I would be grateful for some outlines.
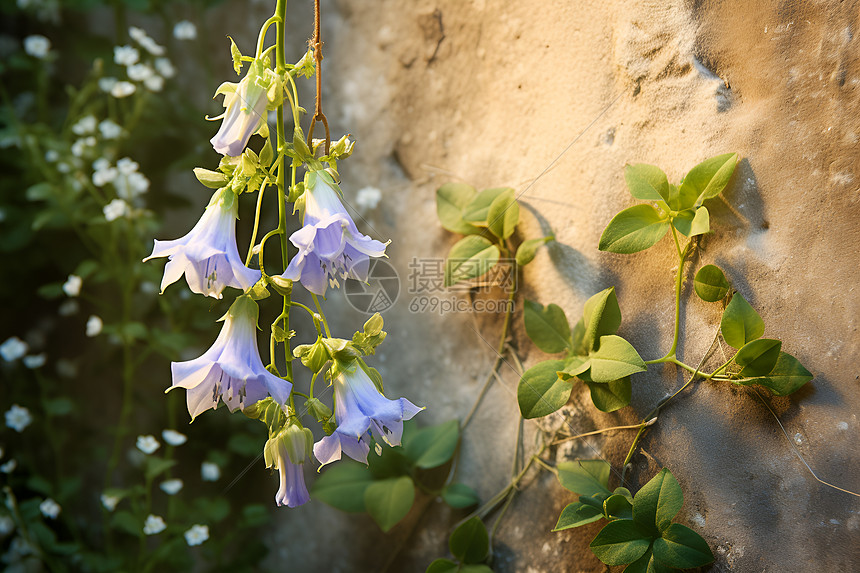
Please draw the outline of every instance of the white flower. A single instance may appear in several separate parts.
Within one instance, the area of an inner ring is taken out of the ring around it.
[[[92,179],[94,186],[101,187],[115,180],[117,176],[117,170],[112,167],[105,167],[107,168],[97,169],[93,174]],[[106,218],[107,216],[107,212],[105,212]],[[112,218],[107,220],[113,220]]]
[[[201,465],[201,476],[204,481],[216,481],[220,478],[221,472],[219,467],[217,464],[210,462],[203,462]]]
[[[77,140],[72,144],[71,149],[72,154],[76,157],[82,157],[85,151],[86,151],[87,143],[86,139],[82,138]]]
[[[25,356],[22,361],[25,366],[30,369],[36,369],[41,367],[45,365],[46,359],[46,353],[39,353],[41,354]]]
[[[159,92],[163,89],[164,83],[164,78],[158,75],[153,74],[153,75],[145,79],[143,83],[145,87],[149,90],[153,92]]]
[[[0,517],[0,537],[4,537],[8,535],[14,531],[15,527],[15,523],[13,519],[8,516],[4,515]]]
[[[379,203],[382,197],[381,191],[377,188],[368,186],[359,190],[356,197],[356,207],[359,211],[364,212],[375,209]]]
[[[126,45],[124,46],[114,46],[114,60],[118,65],[127,66],[131,66],[138,62],[139,58],[139,53],[137,49],[131,46]]]
[[[137,171],[139,167],[139,164],[128,157],[125,157],[117,161],[117,170],[124,175],[128,175]]]
[[[68,276],[67,281],[63,284],[62,288],[66,295],[70,297],[74,297],[79,296],[82,285],[82,277],[72,274]]]
[[[104,215],[107,221],[113,221],[128,214],[129,210],[128,204],[123,199],[113,199],[110,203],[103,208]]]
[[[17,466],[17,462],[15,459],[11,459],[0,466],[0,472],[7,474],[11,474],[15,470]]]
[[[121,126],[109,119],[104,119],[98,126],[100,132],[105,139],[116,139],[120,137],[123,131]]]
[[[101,333],[103,326],[103,321],[99,316],[95,315],[91,315],[88,320],[86,324],[86,336],[90,337],[94,337]]]
[[[57,170],[61,173],[67,173],[71,170],[71,166],[66,163],[62,162],[61,162],[57,164]]]
[[[46,161],[50,163],[54,163],[54,162],[58,161],[59,157],[60,157],[59,153],[55,150],[51,149],[51,150],[46,151],[45,156],[44,156]]]
[[[100,495],[100,500],[105,509],[111,512],[114,511],[120,499],[119,497],[105,494]]]
[[[144,526],[143,531],[146,535],[154,535],[160,533],[167,527],[162,517],[152,514],[150,514],[146,519]]]
[[[71,127],[72,131],[77,135],[84,135],[94,133],[97,125],[97,120],[93,115],[89,115],[82,118]]]
[[[50,498],[48,498],[40,503],[39,508],[44,517],[51,519],[56,519],[59,514],[61,510],[61,506],[57,502]]]
[[[148,37],[147,33],[142,29],[138,27],[133,26],[129,28],[129,36],[136,41],[139,42],[144,38]]]
[[[140,45],[145,49],[151,54],[155,56],[163,56],[165,53],[165,48],[157,43],[152,38],[147,36],[139,41]]]
[[[119,196],[124,199],[131,200],[148,190],[150,183],[148,179],[141,173],[135,172],[125,176],[119,176],[113,182]]]
[[[180,491],[183,487],[183,481],[180,479],[171,479],[163,482],[159,485],[160,489],[169,495],[174,495]]]
[[[191,22],[187,20],[183,20],[176,23],[173,30],[174,37],[179,40],[194,40],[197,36],[196,26]]]
[[[178,446],[184,444],[187,440],[187,436],[175,430],[171,429],[165,429],[162,433],[162,437],[166,443],[172,446]]]
[[[111,95],[117,98],[121,98],[129,96],[135,93],[136,89],[135,85],[127,81],[117,81],[112,87],[110,91]]]
[[[44,36],[40,35],[30,35],[25,38],[23,42],[25,52],[31,56],[40,59],[45,59],[48,55],[51,45],[50,40]]]
[[[77,301],[72,299],[70,299],[63,302],[58,309],[58,314],[61,316],[70,316],[77,313],[79,310],[79,305]]]
[[[165,78],[170,78],[174,76],[176,72],[174,67],[169,59],[165,57],[157,58],[154,62],[155,68],[158,73]]]
[[[193,546],[200,545],[209,538],[209,530],[208,526],[196,524],[184,533],[184,536],[188,545]]]
[[[141,451],[146,454],[151,454],[160,448],[160,444],[154,436],[150,435],[139,435],[136,442],[136,447]]]
[[[10,362],[14,361],[24,356],[30,348],[26,343],[16,336],[8,338],[8,339],[0,345],[0,355],[5,361]]]
[[[113,88],[117,84],[118,80],[113,77],[103,77],[98,80],[99,89],[106,93],[111,93]]]
[[[148,64],[139,63],[128,67],[127,72],[130,79],[134,81],[143,81],[153,76],[155,72]]]
[[[20,433],[33,421],[29,411],[26,407],[22,407],[15,403],[5,414],[5,418],[6,426],[15,430]]]

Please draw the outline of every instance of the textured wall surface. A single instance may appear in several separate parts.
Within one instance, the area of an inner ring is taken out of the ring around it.
[[[522,293],[529,299],[560,304],[574,321],[589,295],[614,284],[624,317],[621,331],[646,359],[661,356],[672,340],[674,252],[668,238],[644,254],[614,255],[597,251],[599,234],[615,213],[633,203],[622,178],[625,162],[659,164],[674,182],[699,161],[722,152],[737,151],[743,158],[723,200],[712,201],[712,229],[693,265],[716,263],[765,319],[765,336],[779,338],[817,377],[790,398],[768,399],[800,452],[823,479],[860,492],[860,384],[858,380],[860,239],[860,7],[855,1],[740,1],[382,0],[371,2],[324,2],[325,108],[335,133],[353,133],[357,152],[340,167],[347,196],[368,185],[382,190],[384,203],[364,215],[375,237],[393,240],[389,253],[403,280],[400,300],[384,315],[389,336],[374,363],[385,376],[387,390],[428,407],[419,417],[426,423],[465,416],[493,360],[502,315],[411,313],[407,288],[410,260],[443,257],[456,239],[436,222],[434,192],[441,183],[464,180],[479,188],[509,186],[522,193],[522,227],[527,237],[553,231],[557,237],[524,272]],[[678,519],[702,533],[718,558],[711,571],[854,571],[860,569],[860,500],[817,483],[798,459],[770,413],[748,390],[699,382],[662,412],[634,460],[633,478],[641,484],[666,465],[685,489],[685,505]],[[279,514],[269,565],[278,570],[419,571],[447,551],[447,528],[459,518],[435,500],[421,499],[415,511],[387,536],[366,516],[345,515],[319,504]],[[574,498],[545,471],[530,478],[497,532],[497,572],[604,571],[587,546],[600,524],[552,534],[559,511]],[[466,434],[460,478],[488,498],[507,482],[518,419],[515,373],[505,368]],[[611,415],[595,411],[583,388],[577,388],[562,420],[577,432],[637,421],[684,381],[673,368],[653,367],[634,378],[632,406]],[[682,322],[682,360],[697,364],[719,325],[719,307],[690,297],[688,276]],[[603,457],[619,469],[633,435],[618,431],[552,452],[555,459]],[[511,340],[527,366],[546,357],[526,341],[518,308]],[[344,312],[336,322],[344,332],[360,322],[337,294],[330,301]]]

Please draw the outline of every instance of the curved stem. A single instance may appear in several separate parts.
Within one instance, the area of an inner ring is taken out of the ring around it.
[[[253,249],[256,242],[257,233],[258,233],[262,201],[265,189],[268,185],[269,179],[267,176],[263,181],[259,191],[256,207],[254,225],[245,263],[246,267],[250,265],[250,262],[253,256]]]
[[[259,34],[257,44],[256,53],[256,57],[260,59],[263,49],[263,45],[265,41],[265,37],[269,27],[275,23],[282,24],[283,20],[280,17],[279,11],[276,9],[277,13],[269,18],[263,25]]]
[[[329,326],[327,320],[323,311],[317,295],[312,293],[311,295],[318,313],[323,324],[327,338],[331,338],[331,334]]]

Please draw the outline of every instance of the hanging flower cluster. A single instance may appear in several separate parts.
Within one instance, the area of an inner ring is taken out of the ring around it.
[[[336,142],[306,139],[302,130],[295,82],[300,76],[311,77],[316,70],[311,50],[295,66],[284,63],[283,42],[263,50],[263,32],[255,57],[243,56],[233,42],[231,48],[237,75],[247,62],[249,67],[239,83],[222,83],[215,95],[224,95],[225,111],[211,145],[223,156],[217,170],[194,169],[199,181],[215,191],[200,220],[183,238],[155,242],[149,259],[167,257],[161,291],[184,276],[193,293],[220,299],[228,287],[240,291],[221,320],[223,324],[214,344],[197,359],[171,363],[172,384],[167,391],[183,387],[191,420],[222,403],[268,425],[269,438],[263,449],[266,466],[280,473],[275,503],[294,508],[310,500],[304,477],[305,462],[315,458],[321,466],[341,459],[342,453],[365,464],[372,443],[399,446],[404,422],[423,409],[404,398],[392,400],[382,395],[380,375],[364,361],[385,338],[381,317],[376,313],[352,339],[333,338],[318,297],[347,279],[366,281],[371,257],[384,257],[387,244],[363,234],[345,207],[344,196],[338,185],[337,162],[350,156],[354,145],[346,136]],[[236,242],[236,224],[243,195],[258,193],[251,244],[243,260]],[[274,294],[281,299],[277,306],[283,310],[269,327],[268,361],[264,364],[258,345],[259,301]],[[290,311],[296,307],[310,313],[318,333],[311,344],[291,345],[295,332],[289,329]],[[279,225],[257,241],[263,194],[271,187],[278,193]],[[268,111],[277,110],[281,119],[287,106],[293,119],[293,139],[288,142],[284,124],[269,130]],[[279,238],[282,263],[276,274],[268,270],[267,241]],[[308,392],[296,392],[293,367],[300,363],[312,373]],[[295,281],[311,294],[317,312],[292,299]],[[301,224],[292,234],[287,232],[288,203],[300,214]],[[113,179],[123,168],[103,165],[99,179]],[[319,423],[325,434],[317,441],[305,422]],[[333,390],[315,393],[317,378],[326,381]],[[203,466],[204,479],[218,479],[217,473]],[[162,486],[178,493],[183,484],[165,482]],[[257,134],[262,142],[257,152],[248,145]],[[288,261],[288,240],[299,251]],[[154,518],[148,531],[155,534],[162,525]],[[297,170],[305,170],[304,180],[296,184]],[[122,53],[117,57],[131,62],[133,54]],[[320,400],[332,395],[332,408]],[[263,30],[283,17],[272,17]]]

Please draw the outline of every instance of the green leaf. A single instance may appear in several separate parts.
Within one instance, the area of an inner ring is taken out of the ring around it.
[[[606,335],[612,335],[616,333],[621,323],[621,314],[614,287],[609,287],[589,298],[584,307],[583,319],[585,328],[583,344],[588,352],[597,348],[600,337]]]
[[[648,532],[644,531],[632,520],[621,519],[612,521],[601,530],[591,543],[590,547],[595,555],[604,563],[608,565],[622,565],[635,561],[645,554],[651,545],[653,538]]]
[[[458,183],[447,183],[439,188],[436,193],[436,200],[437,214],[441,224],[446,229],[453,232],[467,235],[479,233],[480,229],[465,222],[462,216],[463,209],[475,198],[477,191],[470,185]]]
[[[646,371],[647,366],[632,345],[624,339],[616,335],[600,336],[600,344],[598,350],[589,357],[591,365],[589,375],[590,381],[605,383],[617,380],[638,372]]]
[[[683,504],[683,493],[677,481],[668,469],[664,468],[653,478],[640,489],[634,497],[633,508],[633,519],[639,526],[648,531],[652,531],[657,535],[668,527],[671,521],[680,510]]]
[[[525,299],[523,316],[526,332],[530,339],[543,351],[549,353],[561,352],[570,347],[571,343],[571,334],[569,325],[563,309],[553,303],[544,307],[538,303]]]
[[[591,363],[587,356],[575,355],[568,358],[564,361],[564,369],[558,372],[559,379],[567,380],[572,377],[582,376],[591,366]],[[580,379],[587,379],[587,375],[585,377]]]
[[[312,497],[342,511],[356,513],[366,511],[364,496],[365,490],[374,481],[368,466],[355,462],[344,460],[325,469],[312,486]]]
[[[69,397],[58,397],[51,399],[47,399],[43,402],[43,406],[46,412],[49,416],[63,416],[71,413],[74,409],[74,403]]]
[[[505,193],[513,190],[509,188],[495,188],[483,190],[478,193],[470,203],[463,208],[463,219],[468,223],[483,227],[487,226],[488,213],[492,204],[496,198]]]
[[[585,319],[584,315],[576,324],[573,329],[571,337],[572,341],[572,349],[575,354],[583,355],[587,354],[591,350],[591,346],[587,346],[585,342],[585,334],[586,332]]]
[[[697,194],[689,189],[682,186],[670,185],[669,198],[667,202],[670,209],[676,211],[681,211],[689,209],[693,207],[697,198]]]
[[[614,494],[603,501],[603,511],[607,519],[633,519],[632,509],[632,505],[626,496],[622,494]]]
[[[433,561],[426,570],[425,573],[457,573],[459,570],[459,566],[456,562],[446,559],[440,558]]]
[[[423,428],[413,433],[403,445],[403,453],[412,463],[416,467],[427,469],[440,466],[450,460],[453,455],[459,440],[459,424],[457,420],[450,420],[439,425]]]
[[[115,512],[111,518],[111,528],[122,531],[136,537],[140,536],[143,526],[143,522],[135,517],[131,512],[120,510]]]
[[[488,228],[493,234],[501,239],[506,239],[513,234],[519,221],[519,206],[513,189],[508,189],[496,197],[491,204],[487,213],[487,222]]]
[[[601,383],[586,381],[585,383],[590,390],[592,401],[597,408],[604,412],[612,412],[629,405],[632,393],[632,386],[629,376],[606,383]]]
[[[518,384],[517,397],[522,416],[527,419],[543,417],[556,411],[566,404],[572,391],[572,383],[559,379],[558,372],[564,365],[564,361],[552,360],[539,363],[526,371]]]
[[[734,381],[736,384],[745,385],[757,384],[769,388],[775,395],[782,396],[791,394],[815,377],[793,356],[784,352],[780,352],[775,366],[767,376],[752,378]]]
[[[444,283],[446,287],[450,286],[462,281],[478,277],[483,275],[496,265],[500,254],[498,247],[485,238],[477,235],[470,235],[457,242],[448,253],[445,269],[445,279]]]
[[[524,240],[519,246],[516,252],[515,258],[518,265],[523,266],[529,264],[534,258],[539,247],[554,239],[554,236],[550,236],[534,239]]]
[[[588,497],[603,494],[608,497],[612,493],[608,488],[608,482],[611,466],[603,460],[580,460],[573,462],[563,462],[557,465],[559,481],[563,487],[584,497]]]
[[[415,487],[410,477],[404,476],[397,478],[391,478],[370,484],[364,492],[364,501],[367,511],[385,533],[407,515],[414,501]]]
[[[578,502],[575,502],[568,505],[562,510],[557,523],[552,531],[559,531],[584,525],[601,519],[605,516],[598,508]]]
[[[720,268],[714,265],[706,265],[699,270],[694,279],[694,289],[698,296],[703,300],[709,302],[715,302],[724,298],[728,292],[730,285],[723,272]]]
[[[661,564],[654,558],[652,549],[650,548],[644,555],[629,565],[624,569],[623,573],[673,573],[674,569],[666,567]]]
[[[645,164],[633,164],[631,165],[626,165],[624,174],[626,183],[631,194],[634,198],[647,201],[661,201],[668,202],[670,189],[666,174],[657,166]]]
[[[208,188],[217,189],[226,186],[229,181],[228,176],[223,173],[209,170],[201,167],[198,167],[193,169],[194,174],[200,183],[201,183]]]
[[[675,522],[662,532],[662,536],[654,541],[653,553],[656,560],[666,566],[685,569],[703,566],[714,561],[712,552],[706,541],[697,533],[691,529]]]
[[[708,159],[691,169],[685,177],[681,186],[682,193],[686,195],[693,195],[697,196],[696,205],[701,205],[704,201],[719,195],[728,183],[737,165],[738,157],[736,153],[728,153]]]
[[[599,250],[623,254],[630,254],[644,250],[654,245],[666,234],[670,226],[667,216],[661,216],[654,207],[648,204],[640,204],[621,211],[612,219],[601,235],[599,243]]]
[[[146,464],[145,475],[147,479],[153,479],[177,464],[177,460],[164,459],[156,456],[148,456],[146,459]]]
[[[489,550],[489,543],[487,531],[483,523],[480,518],[476,516],[470,519],[458,527],[451,535],[449,539],[449,548],[453,556],[465,563],[479,563],[485,559]]]
[[[733,347],[739,349],[749,342],[762,336],[764,329],[764,323],[758,313],[753,309],[742,295],[735,293],[732,297],[723,314],[721,322],[721,332],[726,342]]]
[[[695,216],[691,224],[691,229],[689,235],[691,237],[708,233],[710,229],[709,212],[706,207],[700,206],[696,211]]]
[[[478,495],[473,488],[465,484],[459,483],[452,483],[445,487],[442,492],[442,499],[450,506],[456,508],[465,508],[473,506],[479,503],[480,499]]]
[[[780,354],[781,344],[780,340],[766,339],[761,338],[750,342],[743,346],[736,354],[733,359],[736,364],[742,367],[739,375],[747,377],[762,376],[770,373],[776,364]]]
[[[691,231],[692,222],[695,216],[695,211],[691,208],[678,212],[671,217],[671,224],[681,233],[686,236],[689,236]]]

